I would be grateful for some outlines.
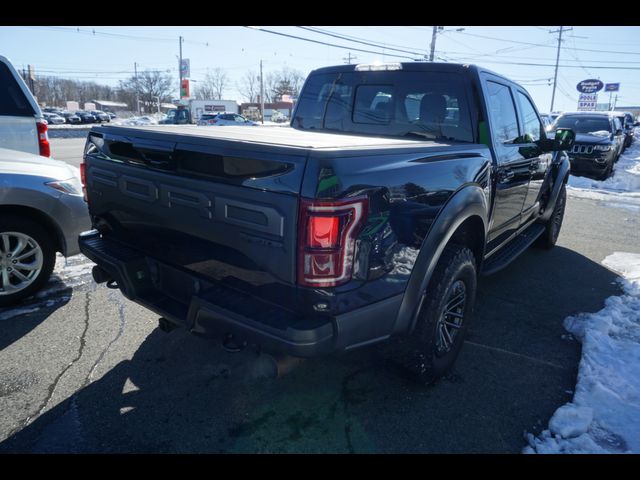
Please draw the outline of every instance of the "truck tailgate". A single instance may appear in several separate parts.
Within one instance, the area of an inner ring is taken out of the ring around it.
[[[274,285],[295,285],[296,227],[298,200],[307,155],[303,150],[289,154],[238,143],[232,146],[214,139],[186,139],[133,129],[101,129],[90,133],[85,151],[86,181],[90,212],[97,226],[102,226],[109,236],[163,263],[189,270],[212,280],[224,280],[226,284],[260,296],[261,289],[267,298]]]

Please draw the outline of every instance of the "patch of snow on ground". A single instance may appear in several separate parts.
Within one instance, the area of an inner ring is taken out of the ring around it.
[[[603,309],[595,313],[582,313],[565,319],[564,327],[582,343],[582,355],[573,401],[559,408],[549,422],[549,428],[537,436],[526,434],[528,444],[523,453],[640,453],[640,254],[616,252],[604,259],[602,264],[622,275],[623,295],[608,298]]]
[[[34,312],[44,307],[50,307],[61,301],[68,301],[70,296],[64,295],[55,295],[72,288],[85,284],[92,281],[91,270],[95,264],[85,256],[81,254],[66,258],[59,254],[57,254],[54,270],[49,280],[40,291],[38,291],[35,295],[24,300],[18,305],[12,308],[0,310],[0,321],[15,317],[21,315]]]
[[[568,184],[568,193],[573,196],[601,201],[610,206],[626,208],[635,211],[640,210],[640,142],[637,138],[634,142],[621,156],[614,168],[614,174],[606,180],[602,181],[593,180],[589,178],[571,175]]]

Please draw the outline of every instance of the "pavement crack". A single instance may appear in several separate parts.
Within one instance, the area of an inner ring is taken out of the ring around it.
[[[115,343],[122,335],[124,331],[126,320],[125,322],[124,306],[123,302],[118,298],[117,299],[112,294],[112,301],[114,298],[118,306],[119,327],[116,335],[112,339],[102,351],[96,360],[91,369],[84,382],[83,387],[92,382],[93,380],[93,375],[97,368],[104,358],[106,354]]]
[[[89,309],[90,301],[89,292],[85,292],[84,319],[84,327],[80,339],[80,344],[76,355],[62,370],[56,377],[52,383],[48,388],[47,398],[41,403],[34,415],[31,415],[21,422],[19,427],[17,427],[10,432],[7,438],[11,437],[16,433],[32,423],[33,420],[41,415],[46,409],[54,395],[58,385],[64,375],[82,356],[86,343],[85,337],[89,326]]]

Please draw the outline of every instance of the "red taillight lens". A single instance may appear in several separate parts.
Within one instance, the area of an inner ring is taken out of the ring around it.
[[[308,221],[308,227],[307,231],[308,235],[306,244],[312,248],[333,248],[337,246],[338,236],[339,231],[340,217],[331,217],[311,216]]]
[[[48,129],[47,124],[42,121],[36,121],[38,138],[39,150],[39,154],[42,156],[50,157],[50,146],[47,133]]]
[[[300,203],[300,208],[298,240],[298,284],[306,286],[325,287],[336,286],[347,282],[351,279],[355,255],[356,239],[368,212],[368,200],[365,196],[351,199],[336,201],[321,201],[302,199]]]
[[[83,161],[80,165],[80,174],[82,187],[83,197],[85,202],[88,202],[86,187],[86,165]]]

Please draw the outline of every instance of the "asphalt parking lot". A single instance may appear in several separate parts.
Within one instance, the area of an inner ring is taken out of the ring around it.
[[[481,279],[473,326],[453,373],[434,386],[424,388],[412,384],[379,358],[374,348],[331,357],[298,361],[282,359],[278,378],[267,375],[272,367],[267,358],[247,349],[239,353],[227,353],[216,340],[199,338],[179,330],[166,334],[157,328],[157,316],[127,300],[117,291],[93,284],[86,268],[72,279],[53,279],[51,294],[36,303],[39,309],[0,321],[0,452],[520,452],[525,445],[524,432],[538,433],[558,406],[572,399],[581,345],[565,332],[561,322],[568,315],[599,310],[607,297],[620,293],[615,274],[600,265],[603,258],[615,251],[640,253],[640,216],[637,211],[608,207],[597,201],[570,197],[558,246],[551,251],[530,249],[508,268],[491,277]],[[72,163],[78,162],[83,139],[52,139],[52,156]]]

